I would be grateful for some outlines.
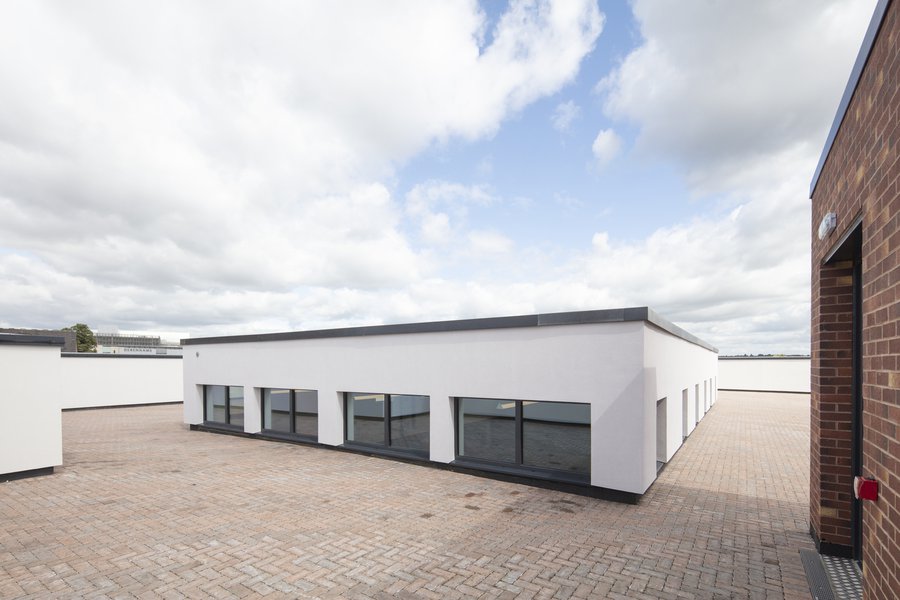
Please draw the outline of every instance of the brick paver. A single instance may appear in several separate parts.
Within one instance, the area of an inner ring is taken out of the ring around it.
[[[160,598],[340,597],[353,598],[810,598],[797,549],[813,547],[808,532],[809,396],[721,392],[721,398],[636,507],[354,454],[185,430],[179,405],[64,412],[64,466],[51,476],[0,484],[0,597]]]

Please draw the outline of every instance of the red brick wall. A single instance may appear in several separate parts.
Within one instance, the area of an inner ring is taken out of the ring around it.
[[[900,2],[894,0],[888,7],[867,64],[813,194],[812,296],[812,421],[811,526],[822,541],[849,545],[850,510],[849,413],[850,358],[849,327],[850,272],[846,263],[822,266],[823,258],[858,214],[862,216],[862,293],[863,445],[862,474],[878,479],[881,493],[877,502],[864,502],[863,541],[864,598],[900,599],[900,393],[900,185]],[[816,234],[819,222],[829,210],[838,214],[838,231],[820,242]]]
[[[851,326],[852,262],[841,262],[813,269],[813,287],[820,292],[813,297],[812,312],[813,316],[811,432],[811,522],[819,539],[827,544],[848,547],[852,544],[850,527],[852,494],[851,449],[851,435],[852,401]]]

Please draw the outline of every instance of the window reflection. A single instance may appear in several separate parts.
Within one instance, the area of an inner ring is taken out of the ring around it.
[[[527,468],[563,472],[580,476],[590,476],[590,404],[577,403],[467,398],[457,398],[457,453],[459,457],[519,466]]]
[[[523,420],[523,464],[527,466],[551,469],[584,474],[590,474],[590,404],[544,402],[522,402]]]
[[[318,413],[317,390],[303,390],[273,389],[265,388],[262,395],[263,399],[263,429],[276,432],[293,434],[308,438],[317,439],[318,429]]]
[[[227,423],[227,387],[218,385],[205,385],[206,407],[206,420],[214,422]]]
[[[385,394],[350,393],[347,397],[348,425],[346,438],[350,441],[372,444],[384,445],[385,441],[384,421],[385,401]]]
[[[429,452],[430,404],[428,396],[400,395],[390,395],[390,446],[394,448]]]
[[[458,449],[461,456],[500,462],[516,462],[516,403],[512,401],[503,401],[484,399],[460,398],[459,435]]]

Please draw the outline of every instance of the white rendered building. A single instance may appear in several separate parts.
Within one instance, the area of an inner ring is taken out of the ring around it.
[[[266,334],[186,339],[184,345],[184,419],[192,428],[295,441],[426,462],[438,466],[505,477],[634,502],[654,481],[659,468],[670,459],[716,398],[717,350],[644,307],[634,308]]]
[[[0,334],[0,380],[2,384],[0,391],[0,482],[25,477],[49,474],[62,463],[62,437],[60,369],[60,352],[65,340],[61,336]]]

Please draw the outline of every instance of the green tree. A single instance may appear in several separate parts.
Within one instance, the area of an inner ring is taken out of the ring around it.
[[[70,327],[63,328],[63,331],[74,331],[76,334],[77,352],[96,352],[96,341],[93,333],[87,325],[82,323],[78,323]]]

